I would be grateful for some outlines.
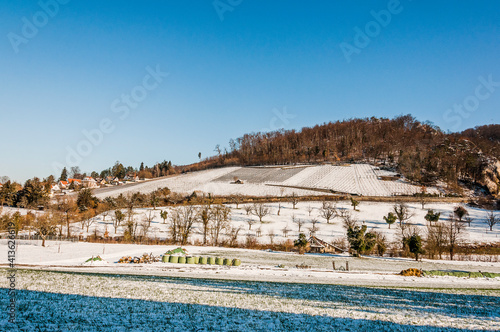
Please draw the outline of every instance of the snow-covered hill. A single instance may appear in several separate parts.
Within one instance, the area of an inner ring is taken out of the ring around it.
[[[159,188],[166,187],[175,192],[186,193],[197,191],[219,195],[227,195],[238,194],[250,196],[278,196],[295,194],[301,196],[323,194],[328,191],[354,195],[375,196],[411,195],[421,191],[421,187],[413,185],[391,172],[383,171],[371,165],[365,164],[353,164],[342,166],[323,165],[313,166],[251,167],[229,167],[207,170],[163,178],[129,186],[125,185],[117,187],[96,190],[96,196],[100,198],[136,192],[149,193]],[[440,193],[436,188],[428,188],[427,193]],[[239,179],[243,183],[237,184],[233,183],[235,179]],[[393,180],[383,180],[391,177]]]

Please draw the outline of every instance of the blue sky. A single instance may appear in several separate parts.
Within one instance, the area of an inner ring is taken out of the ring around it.
[[[38,1],[10,1],[3,4],[0,14],[0,98],[1,102],[0,121],[0,173],[20,182],[34,176],[58,175],[58,167],[76,164],[84,171],[101,170],[117,161],[138,167],[142,160],[148,165],[167,159],[177,165],[196,162],[200,151],[204,157],[214,154],[215,145],[227,146],[229,140],[247,133],[281,128],[292,129],[356,117],[390,117],[410,113],[422,121],[430,120],[444,130],[457,131],[478,125],[499,123],[500,89],[500,3],[496,1],[441,1],[259,1],[255,0],[179,1],[92,1],[44,0]]]

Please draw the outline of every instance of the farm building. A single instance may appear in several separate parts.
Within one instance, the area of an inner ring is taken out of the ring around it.
[[[309,243],[310,248],[310,252],[319,253],[334,253],[338,252],[340,253],[346,251],[332,244],[320,239],[315,236],[311,236],[308,241]]]

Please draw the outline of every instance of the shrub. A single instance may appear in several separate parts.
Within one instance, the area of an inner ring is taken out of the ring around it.
[[[409,276],[422,277],[423,275],[423,271],[419,269],[413,268],[409,268],[411,269],[407,269],[400,272],[400,275],[405,276]]]

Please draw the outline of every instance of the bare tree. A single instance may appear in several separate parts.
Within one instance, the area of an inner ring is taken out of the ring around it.
[[[149,229],[151,228],[151,225],[149,221],[147,220],[143,220],[140,226],[141,226],[141,231],[140,236],[144,239],[146,239],[148,236]]]
[[[246,213],[246,215],[250,215],[248,214],[252,213],[253,209],[253,206],[248,204],[244,206],[244,209]]]
[[[171,214],[171,220],[169,226],[169,230],[171,237],[172,242],[177,244],[180,240],[180,230],[179,230],[181,222],[182,217],[179,206],[176,208],[172,209]]]
[[[429,223],[427,226],[427,239],[426,248],[428,252],[430,257],[433,258],[435,254],[438,254],[440,259],[442,259],[442,254],[445,250],[447,241],[446,239],[445,224],[442,222],[437,222],[433,223]]]
[[[274,241],[275,233],[274,229],[270,229],[268,232],[268,234],[267,234],[269,237],[271,245],[273,245]]]
[[[288,237],[288,233],[291,231],[288,227],[288,224],[282,229],[283,235],[286,239]]]
[[[262,235],[262,226],[260,226],[256,231],[256,236],[259,237]]]
[[[446,225],[445,232],[447,240],[448,247],[450,255],[450,260],[453,260],[454,253],[456,248],[461,240],[462,232],[464,228],[464,224],[452,216],[450,216],[450,221]]]
[[[296,217],[294,213],[292,216],[292,223],[298,224],[297,225],[298,227],[298,231],[300,234],[301,230],[301,229],[305,222],[301,219]]]
[[[289,196],[289,201],[292,203],[293,209],[296,209],[296,205],[298,204],[299,200],[299,198],[295,192],[294,191],[290,197]]]
[[[315,236],[318,231],[319,231],[319,227],[317,227],[318,220],[313,218],[311,221],[312,225],[312,226],[308,228],[310,233],[310,236]]]
[[[237,240],[240,230],[241,232],[241,227],[230,227],[229,232],[228,230],[229,241],[229,245],[230,247],[234,247],[237,246]]]
[[[493,211],[489,211],[485,220],[484,221],[489,227],[490,231],[494,230],[493,229],[493,226],[497,224],[500,220],[498,216],[495,215]]]
[[[236,205],[236,209],[239,209],[239,204],[240,204],[242,200],[242,196],[240,194],[230,195],[230,200]]]
[[[320,210],[320,216],[326,219],[326,220],[328,224],[333,217],[334,219],[337,214],[337,211],[335,207],[333,206],[331,202],[323,201],[322,207]]]
[[[148,226],[151,226],[151,222],[152,222],[154,218],[154,214],[153,211],[150,210],[146,213],[144,213],[144,218],[143,220],[148,223]]]
[[[45,243],[47,236],[55,234],[56,230],[56,226],[53,220],[51,213],[43,213],[45,214],[40,214],[36,216],[35,221],[33,225],[36,234],[42,238],[42,246],[45,247]]]
[[[356,226],[357,222],[356,218],[354,218],[350,212],[351,211],[344,210],[340,210],[340,216],[343,222],[343,225],[345,229],[353,228]]]
[[[314,210],[312,206],[310,204],[307,209],[309,217],[310,216],[311,216],[312,211]]]
[[[198,219],[201,224],[202,224],[203,230],[203,244],[206,245],[207,243],[207,236],[209,232],[210,228],[210,224],[212,215],[208,206],[209,205],[203,205],[205,206],[201,206],[198,210]]]
[[[229,217],[231,213],[231,209],[221,204],[218,204],[213,206],[211,210],[213,223],[212,221],[211,233],[212,241],[215,246],[219,245],[219,241],[221,233],[228,228],[229,224]]]
[[[260,222],[262,223],[262,219],[267,215],[270,213],[270,209],[262,203],[255,203],[253,206],[253,208],[252,213],[258,217]]]
[[[191,233],[193,226],[197,219],[195,218],[197,217],[195,207],[192,205],[185,205],[178,209],[179,216],[180,215],[178,227],[178,231],[180,236],[180,241],[182,245],[187,244],[188,239]]]
[[[65,216],[66,226],[66,235],[68,238],[71,236],[70,229],[70,223],[75,219],[75,215],[77,208],[76,203],[74,198],[70,198],[65,196],[56,196],[56,200],[57,208],[59,211],[63,212]]]
[[[86,229],[86,232],[89,232],[89,227],[93,224],[95,223],[94,214],[93,210],[88,210],[83,212],[82,212],[80,216],[80,222],[82,226],[82,230],[85,226]]]
[[[251,230],[252,226],[253,225],[257,222],[256,221],[250,218],[249,218],[247,219],[246,220],[246,221],[249,227],[249,230]]]
[[[409,208],[406,204],[402,203],[398,203],[393,206],[393,210],[395,215],[396,215],[397,220],[399,221],[400,227],[405,223],[409,221],[413,216]]]

